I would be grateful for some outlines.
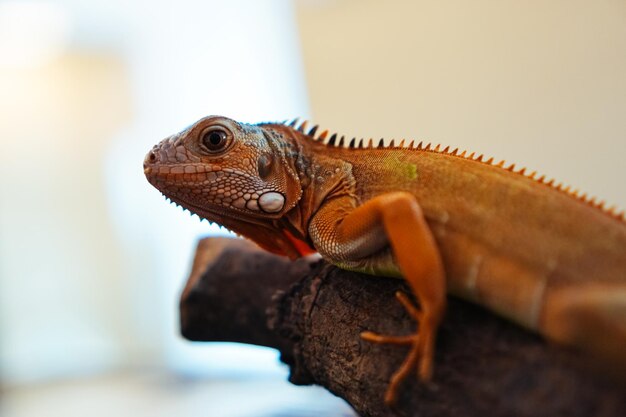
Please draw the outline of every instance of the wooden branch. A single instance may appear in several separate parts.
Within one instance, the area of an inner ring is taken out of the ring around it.
[[[394,297],[395,290],[408,291],[401,280],[378,278],[340,270],[321,261],[312,266],[308,260],[289,261],[261,251],[252,244],[241,240],[215,238],[202,240],[199,244],[191,276],[181,299],[181,329],[187,339],[199,341],[234,341],[274,347],[281,351],[281,359],[291,366],[290,381],[296,384],[319,384],[346,400],[363,416],[569,416],[626,416],[626,388],[623,383],[609,380],[587,366],[582,366],[578,355],[550,346],[539,337],[478,307],[456,299],[450,299],[448,311],[438,335],[434,377],[431,383],[423,384],[412,378],[403,384],[397,407],[392,411],[381,401],[390,376],[400,365],[406,352],[404,348],[369,344],[358,337],[362,330],[398,335],[410,333],[414,326]]]

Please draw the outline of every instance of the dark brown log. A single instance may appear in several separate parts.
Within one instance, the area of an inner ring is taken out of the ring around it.
[[[378,278],[340,270],[323,262],[312,265],[306,259],[293,262],[261,251],[248,242],[229,239],[204,239],[199,245],[192,273],[181,300],[181,326],[184,337],[198,341],[235,341],[274,347],[281,351],[281,358],[291,366],[290,380],[297,384],[319,384],[347,401],[363,416],[622,416],[626,415],[626,386],[619,380],[607,378],[588,366],[582,366],[581,356],[550,345],[537,336],[474,305],[451,298],[447,314],[439,332],[433,382],[425,385],[410,377],[403,385],[397,406],[393,411],[383,404],[382,398],[390,376],[404,359],[406,348],[375,345],[360,340],[359,333],[365,329],[395,335],[411,333],[415,325],[394,298],[395,290],[408,291],[401,280]]]

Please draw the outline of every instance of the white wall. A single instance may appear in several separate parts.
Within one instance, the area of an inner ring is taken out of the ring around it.
[[[209,227],[170,205],[143,178],[142,159],[153,144],[206,114],[219,113],[251,122],[307,113],[296,31],[289,1],[154,1],[148,2],[60,0],[33,4],[17,18],[43,22],[62,35],[44,59],[13,66],[9,58],[0,69],[0,145],[2,152],[0,175],[0,369],[5,383],[17,383],[126,367],[140,367],[165,363],[180,369],[214,365],[220,355],[206,355],[208,347],[191,346],[179,339],[177,323],[177,302],[197,237],[210,231]],[[203,361],[194,361],[193,354],[203,353]],[[25,39],[23,31],[15,36],[16,43]],[[38,38],[43,44],[48,34],[43,33]]]

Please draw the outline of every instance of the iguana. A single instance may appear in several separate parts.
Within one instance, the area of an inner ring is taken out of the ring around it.
[[[530,172],[460,151],[425,144],[363,141],[306,128],[307,122],[246,124],[213,115],[160,142],[145,156],[144,172],[149,182],[175,203],[256,242],[268,251],[294,258],[315,252],[338,267],[380,276],[404,278],[420,304],[418,309],[404,293],[395,294],[410,315],[420,324],[414,335],[388,336],[366,331],[360,336],[367,341],[410,346],[406,359],[392,377],[384,400],[391,405],[396,399],[399,385],[414,368],[423,381],[432,376],[435,335],[445,310],[446,292],[470,300],[543,335],[548,339],[595,353],[622,367],[626,367],[626,223],[623,215],[603,208],[603,204]]]

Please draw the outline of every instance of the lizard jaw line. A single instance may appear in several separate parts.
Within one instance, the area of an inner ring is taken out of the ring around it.
[[[257,219],[250,215],[251,213],[243,211],[234,207],[230,208],[233,210],[237,210],[237,213],[243,215],[243,217],[234,216],[228,213],[228,210],[212,210],[186,201],[182,201],[171,197],[160,191],[163,196],[170,202],[179,207],[190,212],[190,213],[210,222],[215,222],[219,223],[219,221],[214,219],[215,216],[223,218],[227,218],[252,224],[267,226],[267,223],[262,220],[274,220],[270,213],[264,213],[269,217],[264,217]]]

